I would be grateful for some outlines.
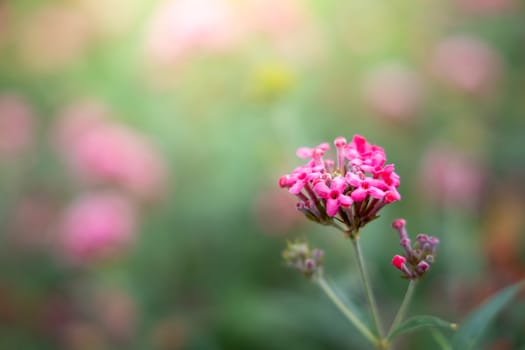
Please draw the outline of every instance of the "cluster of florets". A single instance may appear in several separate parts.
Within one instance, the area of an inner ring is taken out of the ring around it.
[[[395,255],[392,260],[392,265],[403,272],[403,276],[410,279],[419,279],[429,270],[430,266],[434,263],[437,247],[439,243],[439,239],[435,237],[424,234],[417,234],[416,241],[413,246],[412,246],[406,230],[406,221],[403,219],[398,219],[393,222],[392,227],[398,231],[400,238],[400,245],[404,248],[405,254],[403,255]]]
[[[301,272],[307,277],[311,277],[321,272],[323,263],[324,253],[323,251],[317,248],[311,249],[306,242],[297,241],[293,243],[288,243],[288,247],[283,253],[283,258],[288,266]]]
[[[343,137],[336,138],[334,142],[337,153],[337,161],[322,158],[330,147],[328,143],[321,144],[314,148],[299,148],[297,154],[300,158],[309,159],[308,163],[298,167],[290,174],[282,176],[279,180],[279,184],[282,188],[286,188],[299,199],[297,207],[306,217],[321,224],[334,224],[334,219],[345,224],[350,234],[355,233],[367,223],[378,217],[378,212],[386,205],[400,199],[400,195],[397,190],[400,183],[399,176],[395,173],[393,164],[386,164],[386,156],[382,147],[368,143],[365,138],[359,135],[355,135],[350,143]]]

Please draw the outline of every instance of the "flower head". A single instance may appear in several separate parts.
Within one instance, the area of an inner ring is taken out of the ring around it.
[[[288,247],[282,254],[285,261],[288,266],[301,272],[307,277],[312,277],[316,274],[321,273],[323,264],[324,252],[318,248],[310,249],[309,245],[305,242],[299,241],[292,243],[288,243]]]
[[[439,239],[425,234],[419,234],[416,238],[416,242],[412,245],[406,229],[406,221],[403,219],[397,219],[392,223],[392,227],[397,230],[400,238],[400,244],[406,253],[403,255],[395,255],[392,260],[391,264],[398,269],[403,272],[404,277],[411,279],[418,279],[422,277],[430,267],[435,260],[436,250],[439,243]]]
[[[334,142],[337,154],[336,161],[323,158],[331,146],[327,143],[323,143],[313,148],[302,147],[298,149],[297,156],[309,160],[306,164],[298,167],[290,174],[283,175],[279,180],[280,187],[285,188],[299,199],[297,207],[307,218],[322,224],[333,224],[336,220],[347,225],[347,232],[351,235],[357,234],[358,230],[369,222],[378,217],[379,210],[388,204],[401,199],[397,189],[400,183],[399,177],[394,170],[394,165],[386,164],[386,156],[383,148],[369,143],[365,138],[356,134],[349,143],[344,137],[337,137]]]
[[[63,246],[67,258],[76,263],[87,263],[93,261],[100,260],[117,255],[131,245],[135,238],[135,230],[137,225],[135,209],[132,203],[126,198],[116,193],[102,192],[86,194],[76,199],[65,211],[62,224]]]

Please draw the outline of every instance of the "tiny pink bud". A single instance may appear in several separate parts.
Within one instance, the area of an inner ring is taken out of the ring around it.
[[[406,226],[406,221],[404,219],[400,218],[393,221],[392,226],[393,228],[397,230],[401,229],[401,228]]]
[[[400,270],[402,270],[403,266],[406,261],[406,258],[402,256],[398,255],[395,255],[392,260],[391,263],[393,266]]]
[[[423,273],[427,271],[429,269],[430,265],[428,262],[423,260],[418,264],[417,269],[419,273]]]
[[[337,137],[334,141],[334,146],[335,144],[336,148],[340,148],[346,146],[347,142],[347,140],[343,137]]]
[[[421,233],[416,236],[416,240],[423,242],[427,242],[429,238],[428,235],[424,234]]]
[[[279,178],[279,185],[282,189],[283,188],[289,187],[289,177],[288,175],[284,175]]]
[[[316,266],[316,264],[314,260],[310,258],[308,259],[306,259],[304,263],[306,271],[309,272],[313,272],[315,270]]]
[[[387,191],[385,194],[384,199],[385,203],[389,204],[393,202],[397,201],[401,199],[401,197],[398,192],[394,190],[395,191]]]

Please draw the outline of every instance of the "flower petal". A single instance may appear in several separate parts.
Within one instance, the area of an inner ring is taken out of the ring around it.
[[[299,194],[302,190],[305,184],[303,181],[297,181],[294,185],[290,187],[289,192],[293,194]]]
[[[376,199],[380,199],[384,197],[385,196],[385,192],[380,189],[379,189],[375,187],[370,187],[368,190],[368,194],[369,192],[370,196]]]
[[[326,204],[327,214],[332,217],[336,215],[338,211],[339,207],[339,204],[337,199],[328,199]]]
[[[339,204],[344,207],[348,207],[352,205],[353,203],[353,201],[351,197],[346,195],[340,195],[339,198]]]
[[[367,194],[367,191],[361,188],[358,188],[351,193],[351,197],[354,201],[358,202],[362,201],[366,198]]]
[[[336,176],[332,181],[332,182],[331,186],[332,190],[336,190],[341,193],[343,193],[347,186],[347,183],[345,179],[341,176]]]
[[[331,191],[329,187],[324,182],[320,181],[314,187],[314,191],[322,198],[328,198],[329,195]]]
[[[296,154],[299,158],[303,158],[304,159],[312,157],[313,151],[313,149],[306,147],[302,147],[298,149],[297,148]]]

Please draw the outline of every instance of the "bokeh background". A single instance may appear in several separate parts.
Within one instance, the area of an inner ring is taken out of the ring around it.
[[[277,187],[277,179],[301,163],[294,150],[357,133],[384,147],[401,177],[402,201],[389,206],[361,235],[377,298],[386,322],[391,320],[407,285],[389,263],[400,247],[389,222],[396,217],[406,217],[410,234],[424,232],[441,238],[438,261],[419,287],[411,313],[432,314],[458,322],[484,298],[525,275],[525,2],[518,0],[176,0],[0,0],[0,349],[366,349],[366,344],[316,286],[284,266],[280,254],[288,239],[305,238],[326,251],[326,275],[358,306],[364,304],[350,245],[335,231],[311,223],[296,213],[292,196]],[[484,349],[525,349],[525,308],[523,298],[499,317],[497,322],[484,336]],[[429,331],[404,337],[402,349],[439,349]]]

